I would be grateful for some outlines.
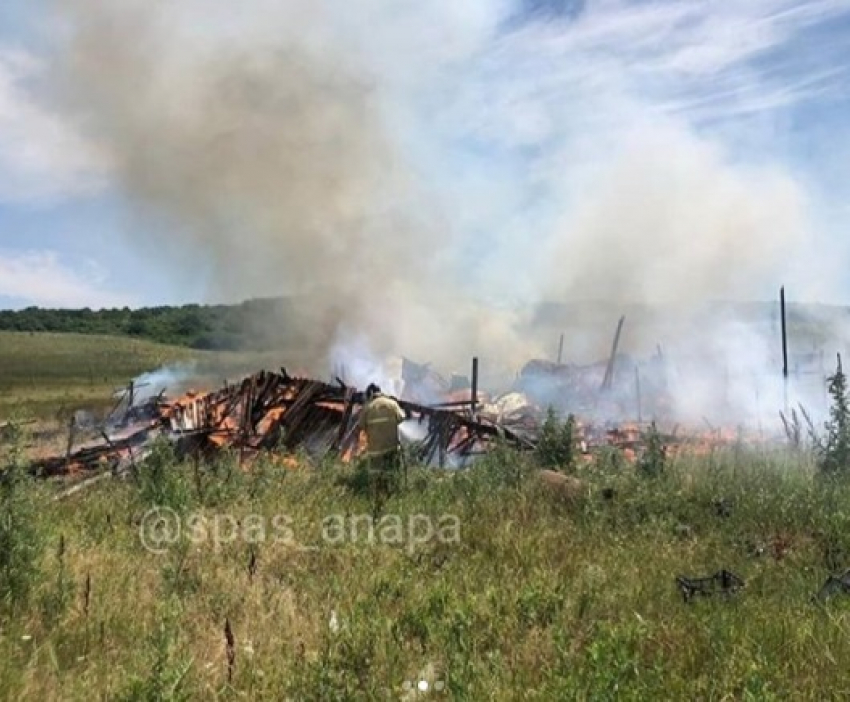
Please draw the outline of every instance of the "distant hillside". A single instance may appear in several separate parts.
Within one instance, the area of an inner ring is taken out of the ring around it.
[[[123,336],[201,350],[262,352],[273,351],[303,352],[310,359],[312,345],[336,327],[335,321],[345,317],[344,304],[330,314],[317,315],[308,298],[269,298],[252,300],[232,305],[201,305],[167,306],[137,309],[80,310],[28,308],[20,311],[0,311],[0,331],[66,333]],[[676,308],[658,305],[636,304],[621,305],[605,302],[542,302],[533,309],[528,333],[552,336],[554,346],[559,333],[573,329],[593,330],[600,336],[599,349],[606,349],[620,314],[627,317],[627,330],[663,324],[676,315]],[[789,330],[797,346],[802,339],[805,346],[821,343],[841,330],[850,336],[850,307],[790,302],[787,309]],[[701,306],[691,320],[712,319],[728,316],[774,333],[779,333],[779,302],[717,302]]]
[[[284,322],[292,312],[293,303],[284,299],[250,300],[237,305],[196,305],[152,307],[133,310],[128,308],[96,311],[88,309],[77,310],[30,308],[18,311],[0,311],[0,331],[68,333],[91,335],[128,336],[167,344],[207,350],[261,350],[272,346],[275,336],[269,328],[270,320]]]

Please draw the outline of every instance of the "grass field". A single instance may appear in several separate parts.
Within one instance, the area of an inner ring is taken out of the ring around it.
[[[198,357],[197,353],[181,347],[172,347],[129,338],[70,334],[0,332],[0,420],[17,413],[25,416],[59,416],[79,406],[101,407],[110,402],[113,391],[144,371],[152,370],[165,364]]]
[[[141,374],[170,364],[193,363],[195,379],[216,388],[226,378],[232,380],[262,368],[277,369],[288,359],[272,352],[258,353],[201,352],[178,346],[169,346],[127,337],[72,334],[0,332],[0,422],[11,417],[63,420],[76,409],[81,408],[97,411],[110,407],[114,402],[114,392]]]
[[[228,460],[198,468],[173,464],[163,453],[139,481],[107,482],[48,507],[48,486],[26,486],[22,505],[40,515],[34,532],[20,538],[41,548],[27,597],[6,601],[0,644],[0,695],[8,699],[456,699],[461,700],[568,699],[840,699],[850,694],[850,604],[841,598],[821,606],[810,602],[832,569],[850,564],[850,485],[820,482],[804,459],[741,452],[678,460],[657,480],[612,467],[607,459],[584,472],[589,496],[567,503],[544,490],[524,458],[505,452],[466,472],[412,471],[408,488],[385,504],[385,516],[369,539],[370,498],[340,480],[347,468],[287,470],[266,461],[247,474]],[[674,577],[707,575],[728,567],[747,581],[740,595],[683,602]],[[184,525],[183,536],[151,553],[140,533],[154,537],[145,514],[153,507],[171,509]],[[423,678],[433,691],[417,696],[408,688]],[[225,626],[229,623],[233,644],[230,676]],[[614,488],[614,499],[602,499],[602,488]],[[729,508],[719,515],[714,502],[720,498]]]
[[[811,601],[829,575],[850,567],[850,479],[821,475],[807,452],[734,446],[705,456],[678,456],[653,478],[608,451],[574,471],[585,487],[568,498],[541,484],[534,457],[500,449],[469,471],[446,472],[412,468],[407,486],[385,503],[380,521],[372,523],[373,503],[356,470],[338,463],[285,467],[272,455],[243,470],[231,455],[209,462],[179,463],[165,446],[126,479],[108,479],[56,501],[65,485],[28,479],[21,451],[30,441],[15,428],[0,437],[0,699],[221,700],[427,700],[846,699],[850,694],[850,597],[840,594],[824,604]],[[34,408],[67,393],[76,402],[87,382],[100,393],[142,371],[183,358],[179,350],[112,339],[0,336],[8,363],[3,389]],[[704,577],[728,568],[747,582],[741,593],[683,602],[676,576]],[[277,358],[202,358],[211,375],[256,363],[273,368]]]

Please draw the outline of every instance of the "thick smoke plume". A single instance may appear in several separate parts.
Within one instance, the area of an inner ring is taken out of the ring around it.
[[[252,2],[232,16],[232,4],[221,2],[71,2],[71,31],[63,76],[64,97],[107,152],[116,182],[139,217],[147,217],[146,236],[136,243],[160,264],[173,266],[175,276],[206,277],[209,298],[229,300],[256,296],[295,295],[305,299],[314,359],[320,359],[351,334],[367,337],[374,354],[407,351],[446,361],[447,353],[495,343],[509,356],[519,343],[500,320],[482,319],[457,282],[450,248],[459,236],[451,215],[435,197],[404,141],[403,126],[381,71],[392,56],[381,56],[377,66],[367,54],[370,33],[399,32],[358,19],[353,42],[345,18],[324,16],[333,8],[310,2]],[[392,8],[379,4],[365,10],[378,18]]]
[[[204,278],[210,301],[288,294],[305,300],[298,329],[281,329],[281,336],[298,334],[316,365],[400,354],[455,367],[474,353],[513,366],[553,349],[556,337],[529,327],[532,307],[542,300],[603,300],[620,305],[649,302],[694,305],[712,299],[769,298],[807,235],[806,192],[785,170],[764,157],[749,164],[726,148],[747,136],[701,129],[682,106],[690,100],[683,86],[719,80],[749,57],[695,52],[707,38],[697,27],[676,45],[663,32],[689,26],[685,4],[677,3],[672,24],[650,2],[640,12],[621,2],[599,3],[580,12],[529,16],[527,4],[502,0],[439,1],[375,0],[347,3],[318,0],[254,0],[237,4],[220,0],[70,0],[62,3],[67,21],[56,79],[63,103],[106,154],[114,182],[148,233],[135,243],[151,260],[189,279]],[[740,327],[734,342],[711,351],[742,372],[774,360],[761,332]],[[596,320],[605,333],[598,339],[579,330],[567,336],[567,351],[596,361],[608,351],[614,317]],[[627,349],[653,349],[665,327],[628,327]],[[680,346],[682,355],[704,349],[706,324]],[[688,402],[713,391],[689,385]],[[620,14],[638,26],[611,21]],[[730,341],[725,332],[707,337]]]

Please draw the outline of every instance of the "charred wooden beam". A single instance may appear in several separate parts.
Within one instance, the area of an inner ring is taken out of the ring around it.
[[[603,390],[609,390],[613,382],[614,370],[619,343],[622,330],[625,319],[625,315],[620,317],[613,341],[611,354],[607,366],[601,388]]]

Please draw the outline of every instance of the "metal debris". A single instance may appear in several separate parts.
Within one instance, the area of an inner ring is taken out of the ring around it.
[[[815,600],[822,602],[826,601],[838,594],[850,594],[850,569],[842,575],[838,576],[830,576],[816,595]]]
[[[743,579],[731,572],[724,569],[709,577],[703,578],[690,578],[683,576],[677,577],[676,581],[686,603],[690,602],[695,596],[710,596],[715,594],[732,595],[745,586]]]

